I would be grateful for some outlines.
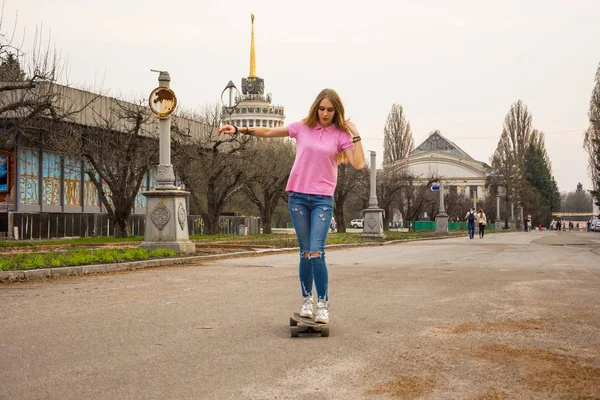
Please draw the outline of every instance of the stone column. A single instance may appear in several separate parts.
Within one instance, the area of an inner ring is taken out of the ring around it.
[[[476,189],[474,192],[473,190],[473,207],[474,211],[477,215],[478,212],[477,205],[477,195],[478,193]],[[479,225],[476,220],[474,230],[475,234],[478,234],[479,232]]]
[[[187,199],[190,193],[179,189],[174,184],[175,178],[173,168],[171,164],[170,133],[171,117],[169,115],[159,117],[159,132],[160,136],[159,143],[159,163],[157,171],[157,184],[155,190],[142,193],[147,198],[144,240],[140,246],[151,251],[157,249],[169,249],[179,254],[195,253],[195,244],[190,241],[187,222]],[[169,88],[170,84],[170,77],[167,71],[161,71],[159,77],[159,86]]]
[[[438,214],[436,216],[436,227],[435,236],[443,236],[448,235],[448,216],[445,211],[444,198],[444,188],[443,183],[440,179],[440,205]]]
[[[502,229],[502,222],[500,214],[500,196],[498,195],[496,196],[497,200],[497,204],[495,228],[498,232],[499,231]]]
[[[383,209],[378,208],[378,204],[376,190],[376,151],[370,151],[371,155],[371,160],[370,164],[371,168],[370,183],[370,188],[369,207],[363,211],[364,222],[363,225],[363,237],[371,237],[386,238],[383,229]]]
[[[509,221],[509,226],[511,230],[515,230],[516,226],[515,224],[514,211],[514,203],[511,202],[511,217]]]

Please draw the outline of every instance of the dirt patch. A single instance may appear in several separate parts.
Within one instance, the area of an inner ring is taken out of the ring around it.
[[[495,391],[493,392],[488,392],[484,394],[475,396],[475,397],[468,398],[468,400],[504,400],[509,398],[506,393],[502,392]]]
[[[374,388],[363,392],[366,395],[385,395],[399,399],[415,399],[430,394],[438,387],[434,380],[427,378],[422,378],[414,376],[404,376],[388,382],[377,384]]]
[[[549,327],[548,323],[539,319],[534,319],[516,320],[508,319],[508,320],[496,322],[479,322],[477,323],[473,322],[465,323],[451,329],[446,329],[447,332],[455,334],[463,334],[471,332],[482,332],[486,333],[499,332],[520,332],[541,330]]]
[[[567,395],[568,398],[598,398],[600,391],[600,368],[592,366],[592,362],[598,362],[598,359],[594,359],[554,353],[545,349],[511,347],[501,344],[488,344],[470,351],[474,357],[490,361],[513,371],[523,371],[523,376],[518,380],[523,384],[528,386],[532,391]]]

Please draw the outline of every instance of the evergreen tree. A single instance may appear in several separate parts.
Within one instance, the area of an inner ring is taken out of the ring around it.
[[[544,148],[538,146],[540,142],[532,142],[528,147],[525,156],[524,165],[525,179],[527,184],[523,191],[523,207],[531,213],[534,221],[548,227],[552,219],[552,211],[558,211],[560,203],[560,196],[546,159]]]
[[[0,67],[0,82],[20,82],[24,81],[25,77],[25,72],[21,68],[18,58],[14,54],[9,52],[4,54],[1,58]]]

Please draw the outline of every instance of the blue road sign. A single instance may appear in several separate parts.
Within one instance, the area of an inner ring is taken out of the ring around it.
[[[432,185],[430,188],[431,191],[438,191],[440,190],[440,186],[438,185]]]

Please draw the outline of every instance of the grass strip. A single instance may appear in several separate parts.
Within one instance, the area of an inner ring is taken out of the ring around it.
[[[51,252],[36,254],[29,253],[3,257],[0,261],[0,270],[6,271],[15,270],[27,270],[43,268],[55,268],[69,266],[76,266],[92,264],[114,263],[119,262],[146,260],[152,258],[162,258],[175,256],[177,254],[171,250],[161,249],[150,252],[142,248],[134,249],[102,249],[96,250],[80,249],[76,249],[65,252]]]

